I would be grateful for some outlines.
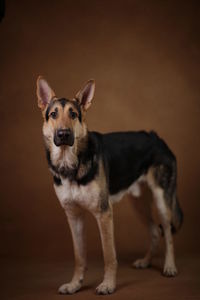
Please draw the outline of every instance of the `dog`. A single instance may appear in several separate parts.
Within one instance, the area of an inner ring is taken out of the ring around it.
[[[88,131],[86,123],[86,113],[91,105],[95,90],[95,80],[89,80],[79,91],[73,99],[61,98],[57,97],[48,83],[43,77],[39,76],[37,80],[37,91],[38,105],[42,112],[44,121],[43,126],[43,133],[47,159],[49,168],[53,176],[55,192],[67,216],[72,235],[75,257],[75,269],[71,282],[61,285],[58,292],[62,294],[72,294],[81,289],[86,268],[86,256],[84,214],[86,210],[92,213],[96,219],[100,233],[104,258],[104,277],[102,282],[96,289],[96,294],[112,294],[116,288],[117,261],[114,241],[113,218],[113,203],[123,197],[127,193],[133,197],[139,197],[141,192],[141,183],[146,182],[153,194],[153,200],[159,215],[166,246],[165,260],[163,272],[164,276],[174,276],[178,273],[175,263],[172,233],[177,231],[181,226],[183,219],[183,214],[178,201],[176,189],[177,177],[177,166],[175,156],[164,141],[153,131],[149,132],[143,131],[117,132],[104,134]],[[142,220],[148,226],[151,238],[150,247],[144,258],[136,260],[133,265],[137,268],[145,268],[149,266],[159,242],[161,231],[158,225],[154,222],[151,212],[151,203],[148,202],[143,212]]]

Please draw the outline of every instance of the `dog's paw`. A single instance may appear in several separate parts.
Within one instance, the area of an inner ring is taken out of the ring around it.
[[[178,274],[177,267],[176,269],[175,265],[165,265],[164,267],[163,274],[164,276],[169,277],[173,277],[177,275]]]
[[[96,289],[96,294],[103,295],[105,295],[113,293],[115,291],[116,285],[114,283],[107,281],[103,281]]]
[[[138,259],[134,262],[133,262],[132,266],[135,268],[140,269],[148,268],[150,265],[150,261],[144,258],[142,259]]]
[[[82,285],[78,282],[79,283],[73,282],[68,283],[64,284],[59,287],[58,292],[60,294],[73,294],[79,290],[80,290],[81,286]]]

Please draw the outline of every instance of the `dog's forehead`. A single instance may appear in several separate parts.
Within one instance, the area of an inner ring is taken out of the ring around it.
[[[46,115],[46,121],[48,121],[49,117],[49,115],[50,111],[54,109],[54,108],[59,106],[62,107],[63,111],[66,109],[67,111],[70,108],[72,108],[77,111],[79,118],[80,122],[81,120],[81,109],[77,101],[76,100],[72,100],[65,98],[54,98],[50,103],[48,107],[47,106]]]
[[[50,113],[50,110],[55,108],[56,107],[60,106],[64,110],[65,108],[68,109],[71,107],[79,112],[79,107],[78,103],[75,102],[75,101],[65,98],[55,98],[49,105],[48,110]]]
[[[65,98],[58,98],[53,101],[54,102],[53,105],[58,104],[61,106],[62,106],[63,109],[66,107],[72,106],[74,109],[77,109],[77,105],[76,105],[75,101]]]

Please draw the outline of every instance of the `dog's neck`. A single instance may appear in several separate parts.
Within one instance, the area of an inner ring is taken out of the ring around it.
[[[51,158],[53,165],[55,165],[58,169],[63,168],[74,169],[77,167],[78,161],[77,155],[77,151],[75,146],[72,147],[68,146],[62,146],[58,147],[54,145],[53,144],[51,151]]]

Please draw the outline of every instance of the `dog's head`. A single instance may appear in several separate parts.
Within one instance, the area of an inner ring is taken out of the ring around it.
[[[94,94],[95,88],[95,84],[94,80],[89,80],[77,94],[74,98],[70,100],[65,98],[58,98],[53,91],[48,83],[43,77],[39,76],[37,80],[37,91],[38,105],[42,112],[44,120],[43,133],[45,138],[45,142],[50,146],[54,144],[58,147],[66,146],[71,147],[73,146],[76,140],[80,139],[86,135],[85,114],[91,104]]]

